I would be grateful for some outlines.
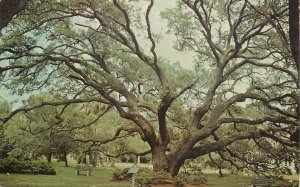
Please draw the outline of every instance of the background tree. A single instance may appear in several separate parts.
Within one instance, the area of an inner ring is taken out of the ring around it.
[[[90,115],[96,115],[100,112],[105,113],[96,123],[92,124],[88,127],[83,127],[79,129],[76,133],[75,140],[82,143],[81,148],[81,153],[85,158],[85,154],[89,154],[94,162],[98,161],[93,159],[99,158],[99,155],[105,156],[113,159],[118,158],[125,161],[135,161],[135,157],[138,155],[143,156],[150,153],[148,145],[146,144],[137,137],[137,133],[133,131],[122,132],[122,128],[126,130],[129,126],[134,126],[131,122],[123,119],[119,117],[117,112],[108,105],[99,104],[93,103],[83,104],[82,108],[85,114]]]
[[[87,117],[83,117],[83,113],[80,108],[72,107],[65,109],[61,107],[45,106],[36,110],[32,110],[25,113],[20,113],[19,118],[14,120],[18,123],[9,125],[4,129],[5,138],[14,148],[9,152],[10,156],[25,159],[35,159],[39,157],[45,156],[50,163],[52,158],[52,157],[56,156],[65,162],[65,166],[68,166],[67,157],[68,153],[77,153],[79,148],[79,143],[74,140],[77,132],[75,130],[85,124],[90,119]],[[47,101],[53,100],[53,96],[41,93],[39,94],[30,96],[26,102],[30,105],[35,105]],[[63,115],[59,115],[63,109],[64,111]],[[58,94],[56,97],[60,97]]]
[[[5,158],[9,156],[8,154],[13,148],[11,144],[6,140],[5,135],[5,127],[3,124],[0,128],[0,159],[3,158]],[[0,102],[0,113],[1,117],[7,116],[11,111],[11,107],[10,106],[7,102],[1,101]]]
[[[177,38],[175,46],[178,51],[194,51],[195,66],[194,70],[185,70],[178,65],[174,65],[159,56],[156,49],[159,39],[151,26],[150,13],[155,2],[151,0],[145,9],[138,9],[138,2],[104,1],[83,1],[51,0],[35,8],[29,9],[17,20],[13,30],[4,35],[0,46],[1,60],[9,63],[0,68],[3,80],[9,82],[5,85],[21,94],[44,88],[61,93],[65,98],[22,107],[12,112],[8,117],[2,118],[4,123],[20,111],[27,111],[49,105],[67,108],[74,104],[90,103],[95,102],[110,105],[126,120],[131,121],[130,125],[117,128],[113,140],[126,134],[138,133],[141,139],[147,143],[151,149],[153,167],[155,171],[165,168],[174,176],[187,159],[193,159],[217,151],[224,151],[230,154],[230,150],[225,149],[235,142],[243,143],[247,139],[257,140],[266,138],[270,141],[274,141],[284,146],[298,146],[296,142],[292,142],[285,136],[296,129],[298,117],[295,110],[291,110],[297,103],[298,94],[297,90],[298,76],[295,70],[295,62],[292,58],[286,35],[288,28],[286,23],[288,2],[284,1],[210,1],[188,0],[178,1],[178,8],[166,10],[162,16],[167,19],[170,32]],[[265,110],[258,110],[261,115],[256,118],[233,114],[233,110],[247,102]],[[179,117],[182,110],[185,115]],[[101,111],[97,117],[103,116]]]

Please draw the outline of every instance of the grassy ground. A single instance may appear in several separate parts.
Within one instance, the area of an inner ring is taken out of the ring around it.
[[[98,168],[93,171],[91,176],[77,175],[76,177],[74,167],[65,167],[60,164],[54,162],[54,166],[58,175],[53,176],[41,175],[30,175],[12,174],[8,175],[4,174],[0,174],[0,187],[4,186],[7,187],[129,187],[132,185],[129,183],[119,183],[111,181],[113,169],[108,167]],[[253,177],[249,176],[233,175],[226,175],[223,177],[218,177],[218,175],[210,173],[206,175],[208,180],[208,187],[250,187],[250,182]],[[122,164],[116,166],[120,167],[129,167],[133,164]],[[146,165],[141,167],[148,167]]]
[[[209,174],[208,176],[207,174],[208,183],[207,183],[209,187],[249,187],[251,182],[252,177],[248,176],[234,175],[225,175],[224,177],[220,177],[216,174]]]
[[[93,171],[91,176],[77,175],[76,177],[74,167],[65,167],[56,164],[55,167],[57,175],[53,176],[41,175],[34,175],[12,174],[8,175],[4,174],[0,174],[0,186],[11,187],[129,187],[131,183],[117,183],[111,181],[112,175],[113,170],[109,168],[98,168]]]
[[[224,175],[224,177],[220,177],[216,174],[206,174],[208,181],[208,183],[207,183],[209,187],[249,187],[251,183],[251,180],[255,177],[253,176],[233,175]],[[286,179],[290,179],[294,181],[294,183],[293,183],[294,185],[295,181],[299,181],[299,175],[294,174],[294,175],[283,177]]]

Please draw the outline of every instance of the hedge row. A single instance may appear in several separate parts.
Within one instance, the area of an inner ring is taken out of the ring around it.
[[[139,187],[149,187],[153,185],[165,184],[170,183],[174,184],[177,187],[182,187],[187,183],[196,185],[203,184],[207,182],[207,180],[205,176],[199,174],[197,175],[188,175],[180,174],[174,178],[170,176],[170,174],[166,172],[163,171],[155,172],[150,169],[146,168],[140,168],[140,169],[136,175],[135,178],[136,185]],[[129,168],[125,168],[123,169],[116,169],[113,174],[113,180],[115,181],[130,180],[132,176],[132,174],[128,174],[128,172]]]
[[[156,185],[170,183],[174,184],[174,186],[178,187],[182,187],[186,186],[186,184],[198,185],[207,183],[207,179],[203,174],[197,173],[188,174],[180,173],[174,178],[169,175],[168,173],[163,171],[155,172],[150,169],[146,168],[140,168],[140,169],[136,175],[135,178],[136,185],[139,187],[149,187],[153,185]],[[116,169],[113,174],[113,180],[115,181],[130,180],[132,176],[132,174],[128,174],[128,172],[129,168],[125,168],[123,169]],[[286,181],[282,180],[276,180],[273,184],[265,185],[262,186],[265,187],[290,187],[299,186],[294,183],[290,183]]]
[[[8,158],[4,159],[0,159],[0,173],[10,173],[29,174],[33,174],[52,175],[56,175],[56,172],[53,167],[43,162],[38,162],[22,161],[12,158]]]

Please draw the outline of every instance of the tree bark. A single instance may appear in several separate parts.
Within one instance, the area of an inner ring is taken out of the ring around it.
[[[299,50],[299,42],[300,38],[299,33],[300,31],[299,26],[300,22],[299,17],[299,0],[289,0],[289,30],[290,46],[293,58],[294,58],[298,75],[297,77],[298,79],[297,86],[299,90],[300,88],[300,66],[299,57],[300,59]],[[298,129],[292,134],[291,139],[293,139],[293,141],[299,142],[299,136],[300,120],[298,120]],[[296,112],[297,116],[300,116],[300,93],[298,89],[298,96],[297,101]]]
[[[52,157],[52,153],[48,153],[47,155],[47,159],[48,163],[51,163]]]
[[[184,163],[186,159],[183,157],[182,153],[178,153],[178,156],[174,157],[170,157],[170,159],[168,159],[168,171],[173,177],[177,175],[181,167]]]
[[[290,45],[293,57],[295,61],[298,72],[298,74],[300,70],[299,57],[299,17],[299,0],[289,0],[289,29]]]
[[[63,154],[64,159],[65,167],[68,167],[67,154],[65,151]]]
[[[171,152],[168,156],[168,171],[171,175],[172,176],[176,176],[187,158],[188,158],[190,152],[193,146],[193,143],[194,142],[185,140],[180,142],[177,149]]]
[[[26,8],[28,1],[26,0],[1,0],[0,3],[0,30],[6,26],[10,22],[13,17],[14,16]]]
[[[152,158],[153,170],[156,171],[160,171],[166,169],[167,165],[167,161],[165,151],[166,153],[166,151],[165,147],[161,146],[156,146],[158,147],[153,148],[152,154]]]

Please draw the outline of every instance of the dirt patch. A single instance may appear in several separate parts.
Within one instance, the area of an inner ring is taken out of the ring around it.
[[[175,187],[175,185],[173,184],[161,184],[157,185],[152,186],[154,187]],[[196,185],[186,184],[185,187],[209,187],[209,186],[204,184],[198,185]]]

